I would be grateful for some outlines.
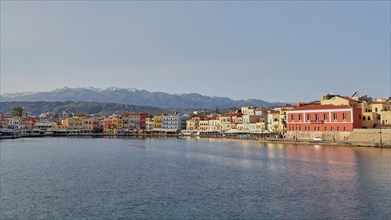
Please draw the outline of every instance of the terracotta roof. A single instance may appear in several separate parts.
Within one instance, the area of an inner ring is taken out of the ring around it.
[[[227,113],[225,114],[221,114],[220,117],[228,117],[237,116],[241,116],[244,114],[240,113]]]
[[[296,109],[290,111],[305,110],[312,110],[333,109],[349,109],[353,108],[353,107],[346,105],[307,105],[309,106],[304,106],[296,108]]]
[[[210,118],[207,116],[195,116],[192,118],[199,118],[200,120],[204,120]]]
[[[125,117],[132,115],[148,115],[146,113],[134,112],[126,112],[121,115]]]

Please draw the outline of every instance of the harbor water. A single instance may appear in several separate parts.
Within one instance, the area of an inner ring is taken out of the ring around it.
[[[251,140],[151,138],[64,138],[25,138],[0,141],[0,171],[1,175],[0,196],[0,219],[178,219],[391,219],[391,149],[355,147],[261,143]]]

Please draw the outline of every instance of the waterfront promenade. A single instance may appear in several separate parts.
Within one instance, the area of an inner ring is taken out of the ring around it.
[[[311,139],[303,139],[285,138],[263,137],[254,135],[250,136],[228,135],[229,136],[213,135],[185,136],[181,134],[147,134],[139,133],[117,134],[93,133],[88,134],[38,134],[26,136],[9,135],[5,136],[0,136],[0,140],[8,139],[25,138],[48,137],[83,137],[100,138],[98,137],[107,138],[154,138],[170,137],[185,138],[189,139],[194,138],[201,139],[210,138],[227,139],[250,140],[256,140],[262,143],[289,144],[306,144],[327,145],[350,146],[370,147],[391,148],[391,143],[389,142],[364,141],[344,140],[330,140],[318,141]]]

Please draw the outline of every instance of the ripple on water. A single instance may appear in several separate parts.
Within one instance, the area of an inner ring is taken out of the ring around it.
[[[21,139],[1,142],[1,188],[0,219],[160,219],[247,219],[292,218],[299,219],[318,218],[339,219],[344,218],[381,219],[390,218],[390,149],[333,147],[323,146],[272,145],[262,144],[253,141],[201,140],[185,140],[172,138],[158,139],[50,138],[38,138],[36,139]]]

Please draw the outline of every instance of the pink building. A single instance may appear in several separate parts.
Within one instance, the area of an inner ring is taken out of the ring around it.
[[[136,130],[142,130],[146,129],[146,118],[150,116],[149,115],[145,113],[126,112],[122,114],[122,127],[123,129]]]
[[[337,131],[352,132],[354,128],[362,128],[361,109],[345,105],[341,105],[337,106],[333,105],[309,105],[290,110],[286,112],[287,120],[287,131],[325,131],[323,132],[332,131]]]

